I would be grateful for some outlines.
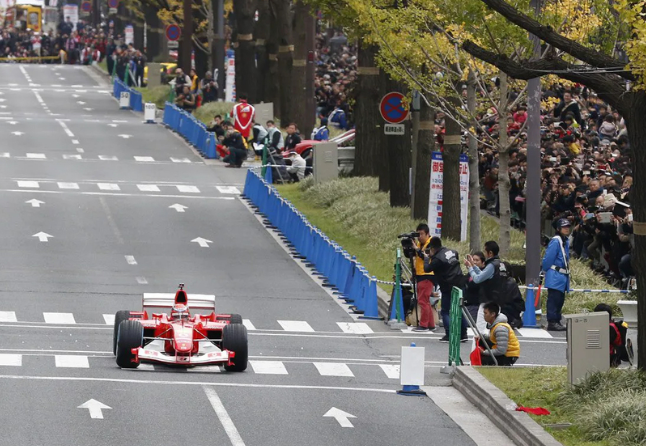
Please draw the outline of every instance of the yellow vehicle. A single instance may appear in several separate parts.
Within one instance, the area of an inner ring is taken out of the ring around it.
[[[4,25],[5,28],[13,28],[17,30],[25,30],[29,29],[35,32],[42,32],[42,20],[43,0],[16,0],[15,4],[7,9],[5,14]]]
[[[172,77],[176,68],[177,68],[177,63],[171,62],[161,63],[160,73],[162,80],[162,84],[166,83],[165,81],[168,77]],[[144,68],[144,83],[148,84],[148,64]]]

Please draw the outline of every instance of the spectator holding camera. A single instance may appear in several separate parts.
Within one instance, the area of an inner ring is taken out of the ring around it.
[[[433,276],[433,272],[426,272],[424,266],[424,253],[428,251],[431,240],[430,233],[430,227],[426,224],[422,223],[417,226],[417,240],[414,245],[415,249],[415,278],[417,286],[417,297],[421,315],[420,313],[419,325],[412,331],[421,332],[425,332],[434,331],[436,328],[431,305],[430,299],[434,289]]]

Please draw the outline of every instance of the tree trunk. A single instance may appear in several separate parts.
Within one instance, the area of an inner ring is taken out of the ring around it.
[[[646,169],[646,128],[643,124],[646,120],[646,93],[642,91],[630,93],[631,98],[629,110],[620,107],[619,111],[625,119],[627,127],[634,166],[633,172],[634,180],[630,193],[630,199],[634,217],[633,229],[635,244],[632,254],[632,267],[636,274],[637,283],[638,317],[638,340],[637,344],[638,366],[641,370],[646,369],[646,177],[644,173]]]
[[[406,130],[404,135],[389,135],[385,136],[387,151],[388,168],[390,191],[390,203],[391,207],[408,207],[410,204],[410,171],[412,162],[411,153],[412,149],[411,126],[410,119],[404,122]],[[386,91],[398,91],[406,95],[406,86],[402,83],[391,80],[388,83]]]
[[[279,35],[278,62],[278,73],[281,127],[285,128],[294,120],[292,95],[293,93],[293,79],[292,75],[293,65],[293,51],[294,49],[292,36],[290,2],[289,0],[272,0],[277,6],[276,10]]]
[[[255,27],[254,34],[256,41],[255,51],[256,49],[257,72],[258,76],[256,84],[256,89],[255,98],[257,103],[267,102],[266,88],[269,75],[268,43],[270,32],[270,26],[271,20],[268,0],[256,0],[256,8],[258,12],[258,20]]]
[[[198,75],[201,79],[208,70],[209,60],[209,54],[204,52],[195,45],[195,68]]]
[[[469,246],[472,253],[481,249],[480,196],[479,166],[478,145],[475,135],[469,134],[468,139],[469,171]],[[468,108],[472,115],[476,117],[476,99],[475,76],[471,71],[467,81],[467,102]]]
[[[253,34],[255,10],[255,2],[252,0],[234,0],[233,4],[236,22],[236,43],[237,43],[235,59],[236,68],[235,72],[236,84],[236,96],[246,95],[250,103],[254,102],[255,98],[255,80],[256,76],[255,57],[255,47],[253,38]]]
[[[295,4],[293,32],[294,30],[294,54],[292,78],[293,82],[291,93],[294,119],[303,139],[309,139],[312,131],[314,116],[308,116],[307,103],[306,103],[308,92],[311,92],[311,86],[308,86],[306,81],[307,59],[308,50],[307,45],[307,31],[306,26],[308,22],[307,17],[310,12],[310,7],[301,1],[297,1]]]
[[[277,15],[277,4],[276,0],[269,0],[270,28],[269,40],[267,45],[268,59],[268,72],[265,81],[265,91],[266,101],[273,103],[274,115],[280,119],[280,100],[279,89],[278,66],[278,56],[280,36],[280,30]]]
[[[183,6],[183,25],[178,54],[178,59],[179,65],[185,74],[189,74],[192,64],[192,54],[193,44],[192,40],[193,30],[193,24],[192,5],[191,0],[183,0],[182,4]]]
[[[510,182],[508,165],[509,163],[509,149],[506,120],[506,116],[508,105],[508,77],[504,72],[500,71],[498,75],[500,80],[500,99],[498,107],[499,125],[499,165],[498,184],[500,223],[499,230],[499,240],[500,256],[503,257],[508,254],[511,244],[511,235],[510,218],[511,214],[510,205]]]
[[[443,180],[442,203],[442,226],[441,230],[442,238],[446,238],[456,240],[460,240],[461,230],[459,158],[461,153],[461,126],[447,115],[445,119],[445,130],[443,160]],[[455,106],[460,107],[459,102],[454,99],[448,98],[453,101]]]
[[[389,142],[384,133],[384,128],[385,122],[379,114],[378,123],[374,129],[375,144],[370,149],[373,160],[375,172],[379,179],[379,191],[386,192],[390,192],[390,152],[391,148],[388,146]],[[380,80],[378,86],[383,87],[378,90],[380,96],[383,96],[382,92],[388,92],[393,91],[391,88],[394,83],[384,71],[380,69],[379,76]],[[379,105],[379,101],[376,104],[378,111]],[[357,104],[361,100],[357,98]]]
[[[414,186],[415,190],[415,200],[413,212],[413,218],[417,220],[428,220],[430,185],[431,161],[431,154],[435,150],[434,119],[435,111],[422,99],[420,103],[420,120],[418,136],[417,149],[415,182]]]
[[[380,88],[382,80],[375,62],[375,56],[378,50],[376,46],[367,45],[359,40],[358,59],[358,77],[357,86],[358,90],[354,113],[356,126],[354,174],[358,176],[373,176],[378,175],[377,166],[378,160],[376,155],[382,138],[384,121],[379,112],[379,104],[385,89]]]

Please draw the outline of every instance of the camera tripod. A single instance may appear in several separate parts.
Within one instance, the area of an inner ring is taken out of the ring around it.
[[[409,310],[414,308],[416,323],[416,325],[419,325],[419,317],[417,309],[417,292],[416,281],[414,271],[414,257],[407,257],[409,261],[408,263],[399,255],[394,267],[396,277],[398,264],[401,272],[400,283],[403,285],[406,281],[412,289],[413,296],[410,301]],[[388,312],[389,315],[392,314],[393,305],[396,305],[396,295],[397,291],[394,286]],[[405,321],[407,315],[403,314],[401,318]],[[402,304],[403,302],[403,295],[402,297]]]

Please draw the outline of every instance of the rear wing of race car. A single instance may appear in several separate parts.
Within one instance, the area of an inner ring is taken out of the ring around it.
[[[143,311],[147,311],[149,314],[155,312],[165,312],[169,313],[175,302],[175,294],[171,293],[144,293],[142,300]],[[215,295],[197,294],[187,294],[187,304],[191,314],[198,314],[207,315],[215,311]]]

